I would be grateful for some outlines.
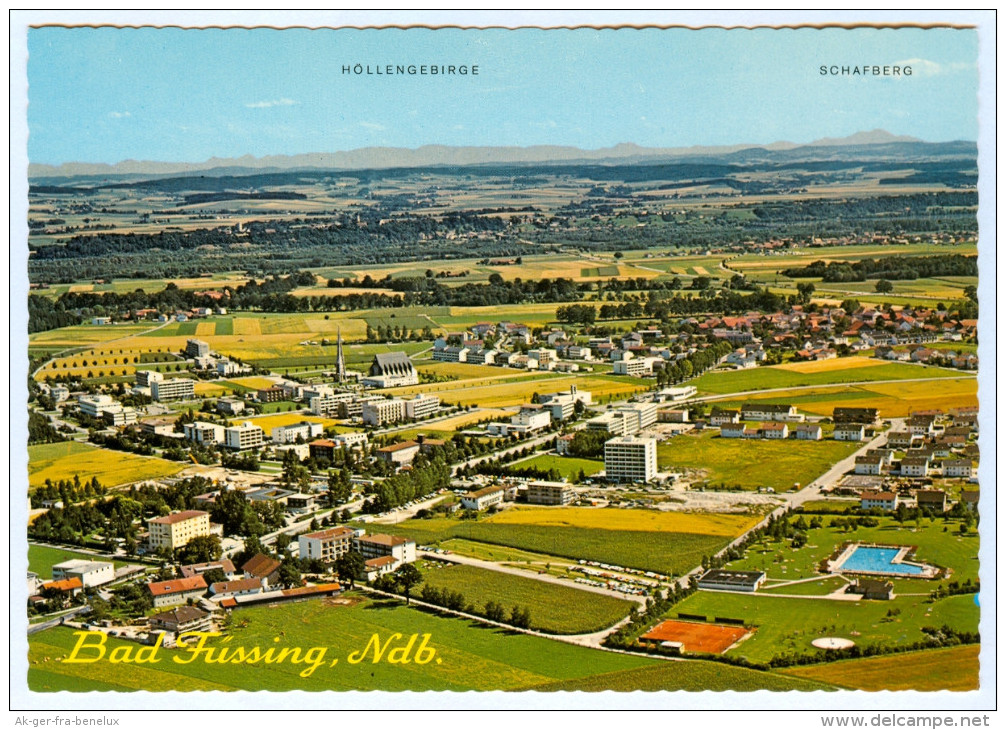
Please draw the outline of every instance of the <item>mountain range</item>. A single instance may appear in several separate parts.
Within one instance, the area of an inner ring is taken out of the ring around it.
[[[629,142],[591,151],[569,146],[463,146],[426,145],[415,149],[384,147],[370,147],[347,151],[256,157],[250,155],[234,158],[211,158],[203,162],[188,163],[126,160],[115,164],[74,162],[56,166],[33,163],[29,165],[28,178],[63,178],[83,176],[122,177],[207,174],[216,176],[311,169],[343,170],[496,164],[612,164],[665,162],[683,158],[691,160],[737,156],[750,159],[764,154],[785,153],[784,157],[811,154],[815,157],[834,157],[849,149],[886,154],[887,150],[910,145],[936,149],[948,144],[964,153],[974,148],[974,142],[933,144],[908,136],[896,136],[883,129],[855,133],[844,138],[823,138],[804,145],[783,141],[766,145],[750,144],[672,148],[647,148]]]

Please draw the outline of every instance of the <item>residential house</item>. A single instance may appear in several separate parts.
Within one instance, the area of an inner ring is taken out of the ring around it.
[[[275,586],[279,581],[279,572],[282,565],[280,561],[260,553],[258,553],[243,564],[241,568],[246,578],[254,578],[264,581],[264,586]]]
[[[148,591],[152,597],[155,608],[172,605],[185,603],[191,600],[196,601],[205,594],[208,586],[202,574],[187,578],[178,578],[164,581],[150,582],[147,586]]]
[[[843,441],[863,441],[865,438],[865,429],[864,424],[852,423],[846,424],[836,424],[833,433],[833,439]]]

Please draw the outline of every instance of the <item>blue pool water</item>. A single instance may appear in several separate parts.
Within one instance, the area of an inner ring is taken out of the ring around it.
[[[884,573],[902,575],[919,575],[924,572],[920,566],[891,562],[898,554],[901,548],[882,548],[857,546],[847,559],[839,566],[842,570],[854,572],[865,572]]]

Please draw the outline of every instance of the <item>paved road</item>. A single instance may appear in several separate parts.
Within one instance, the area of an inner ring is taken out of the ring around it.
[[[90,606],[85,605],[76,608],[58,617],[39,623],[28,625],[27,634],[29,635],[60,625],[66,620],[73,618],[74,616],[87,614],[92,610]]]

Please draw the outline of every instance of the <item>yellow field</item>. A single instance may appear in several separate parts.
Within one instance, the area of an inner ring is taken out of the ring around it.
[[[786,674],[825,682],[848,689],[872,691],[898,691],[905,690],[928,691],[946,690],[963,692],[976,690],[979,686],[979,645],[970,645],[944,649],[834,662],[781,670]]]
[[[530,373],[525,377],[529,382],[502,383],[492,384],[483,379],[458,383],[436,384],[389,389],[388,393],[395,395],[412,395],[416,393],[423,393],[439,396],[441,401],[463,405],[477,405],[485,407],[496,407],[518,405],[529,403],[533,392],[554,392],[562,387],[552,388],[551,384],[535,381],[535,373]]]
[[[213,320],[208,322],[204,321],[197,324],[195,336],[203,337],[213,335],[215,334],[216,324]]]
[[[194,385],[194,391],[196,396],[201,397],[215,397],[227,395],[232,391],[218,384],[204,381],[196,381]]]
[[[795,362],[771,366],[775,369],[803,373],[831,372],[831,371],[881,366],[887,364],[885,361],[861,356],[844,357],[818,361]]]
[[[140,456],[124,452],[111,451],[72,442],[29,447],[29,486],[41,486],[47,478],[56,481],[60,479],[72,479],[75,474],[86,480],[96,476],[104,486],[114,486],[149,479],[154,479],[175,474],[186,467],[185,463],[169,461],[157,458]]]
[[[462,380],[495,379],[513,377],[520,372],[513,369],[484,365],[444,362],[422,362],[416,365],[418,372],[431,373],[437,375],[456,377]]]
[[[743,400],[782,402],[792,403],[806,413],[830,417],[835,407],[873,407],[879,409],[882,418],[906,417],[913,411],[930,410],[942,410],[946,412],[953,408],[978,405],[977,390],[977,378],[950,378],[921,382],[881,383],[859,386],[826,386],[748,395]]]
[[[134,335],[152,328],[153,325],[143,324],[113,324],[115,325],[97,326],[84,325],[69,327],[32,334],[29,339],[29,344],[48,345],[64,345],[69,348],[92,344],[96,344]]]
[[[229,379],[229,382],[258,390],[259,389],[266,389],[275,385],[275,382],[271,379],[263,377],[253,376],[255,377],[246,377]]]
[[[233,333],[237,336],[258,336],[262,334],[259,320],[247,317],[235,317],[233,321]]]
[[[512,412],[499,409],[482,409],[458,415],[448,419],[429,424],[430,428],[443,431],[454,431],[462,429],[471,424],[480,421],[490,418],[499,419],[511,416]]]
[[[306,415],[299,413],[285,413],[249,418],[239,418],[238,421],[249,420],[265,431],[267,436],[271,435],[271,430],[277,427],[290,425],[305,421],[322,424],[326,428],[337,424],[337,420],[310,415]]]
[[[558,526],[630,531],[671,532],[733,537],[742,534],[762,519],[757,516],[725,514],[699,514],[610,508],[550,507],[539,508],[518,506],[505,510],[490,518],[490,522],[501,524]]]

